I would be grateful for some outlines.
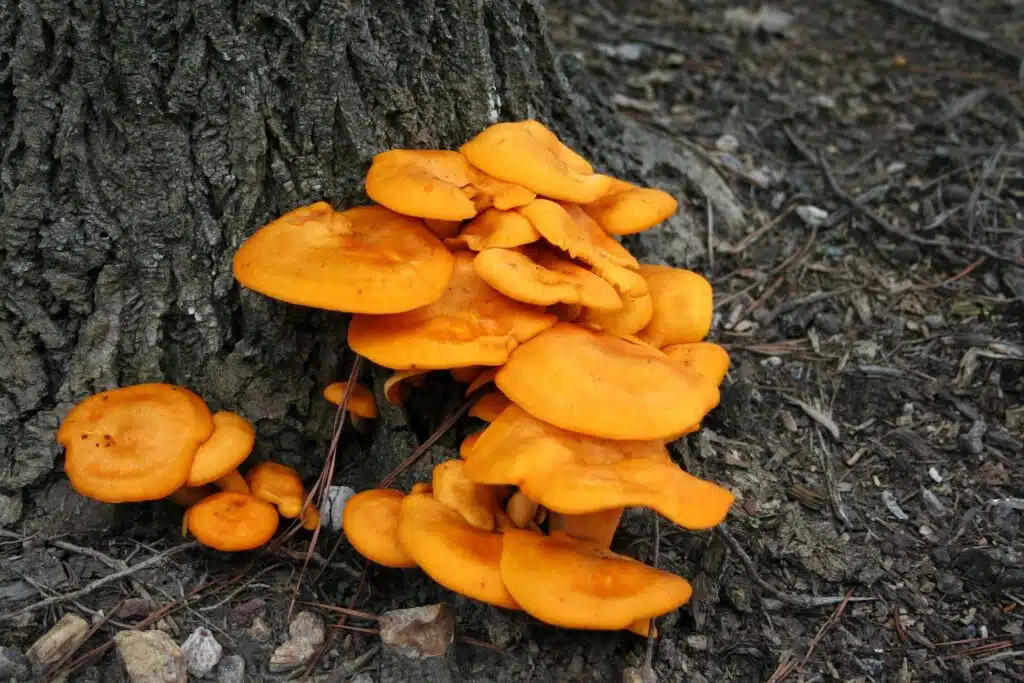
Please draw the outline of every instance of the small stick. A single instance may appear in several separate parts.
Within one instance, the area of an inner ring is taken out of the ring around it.
[[[64,601],[73,600],[89,594],[106,585],[162,563],[171,556],[180,552],[196,547],[196,542],[188,542],[172,548],[141,562],[96,580],[81,589],[64,594],[48,598],[10,613],[0,615],[0,621],[10,620],[26,613],[57,604]]]
[[[643,667],[641,671],[644,676],[654,680],[653,663],[654,637],[656,625],[656,617],[651,617],[649,631],[647,637],[646,648]],[[660,542],[660,528],[659,517],[657,513],[653,513],[653,536],[652,567],[657,568],[659,560]]]

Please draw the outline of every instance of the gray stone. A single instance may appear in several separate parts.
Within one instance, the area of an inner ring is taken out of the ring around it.
[[[182,651],[166,632],[155,630],[141,631],[127,630],[118,633],[114,639],[118,654],[132,683],[188,683],[188,668]]]
[[[22,497],[20,492],[16,492],[8,494],[0,491],[0,527],[10,526],[16,523],[21,517],[23,509]]]
[[[222,657],[223,649],[221,645],[207,628],[197,627],[182,644],[181,649],[186,661],[189,673],[200,678],[208,676],[214,669]]]
[[[239,655],[227,655],[219,663],[216,668],[215,676],[218,683],[245,683],[245,676],[246,664],[244,659]]]
[[[26,654],[34,673],[38,675],[62,658],[78,649],[86,638],[89,630],[89,624],[84,618],[76,614],[68,613],[63,617],[46,633],[35,641]]]
[[[321,617],[311,612],[300,612],[292,621],[289,627],[289,638],[276,649],[271,658],[269,667],[271,672],[278,673],[289,671],[307,663],[325,639],[325,623]]]
[[[448,602],[431,605],[390,611],[381,615],[378,620],[381,640],[387,646],[412,659],[443,656],[454,640],[455,610]]]

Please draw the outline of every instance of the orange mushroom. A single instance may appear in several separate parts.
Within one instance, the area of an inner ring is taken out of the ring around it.
[[[164,383],[147,383],[108,390],[89,396],[73,407],[63,420],[56,434],[56,441],[65,448],[65,471],[72,487],[82,495],[108,503],[134,502],[166,498],[186,484],[196,451],[214,432],[213,416],[202,398],[186,388]]]
[[[409,312],[395,315],[354,315],[349,326],[348,341],[351,349],[379,365],[397,370],[412,369],[440,369],[478,365],[500,365],[506,361],[511,350],[552,325],[557,318],[536,308],[512,300],[493,289],[476,274],[473,267],[474,253],[459,252],[454,255],[455,268],[448,287],[440,299],[433,303]]]
[[[714,311],[712,285],[700,274],[689,270],[654,264],[643,264],[639,273],[646,279],[652,299],[652,317],[646,327],[637,333],[638,337],[658,348],[676,344],[701,341],[709,332]]]
[[[248,493],[249,489],[244,479],[236,468],[244,462],[251,452],[255,442],[255,429],[251,422],[242,416],[229,411],[219,411],[213,414],[214,431],[208,440],[201,444],[195,453],[187,482],[189,487],[197,487],[211,483],[224,490]]]
[[[436,500],[457,513],[473,527],[491,532],[495,527],[494,512],[496,507],[494,493],[491,487],[478,484],[467,477],[464,470],[465,462],[461,460],[445,460],[434,467],[432,478],[432,495]]]
[[[465,247],[477,252],[490,248],[512,248],[533,243],[540,239],[540,235],[527,219],[515,211],[501,211],[492,208],[484,211],[464,226],[459,234],[446,240],[445,244],[450,247]]]
[[[504,585],[499,565],[502,552],[502,535],[473,527],[460,515],[429,495],[409,494],[403,498],[399,514],[398,537],[403,548],[422,570],[435,581],[449,589],[476,600],[511,609],[518,609],[518,605]]]
[[[424,223],[431,232],[440,239],[445,240],[452,238],[458,235],[462,226],[462,221],[455,221],[432,219],[424,219]]]
[[[721,486],[692,476],[673,463],[662,441],[632,441],[601,439],[567,431],[535,418],[518,406],[512,405],[482,432],[465,462],[465,476],[480,484],[518,486],[523,493],[551,511],[569,515],[582,515],[627,507],[649,507],[685,529],[703,530],[715,526],[725,518],[734,500],[733,494]]]
[[[465,392],[465,396],[470,396],[478,392],[484,386],[493,382],[498,370],[496,367],[488,367],[477,375],[469,384]]]
[[[730,359],[727,351],[719,345],[709,342],[694,342],[671,345],[661,349],[676,366],[685,372],[689,372],[703,376],[710,382],[719,386],[724,379],[730,367]]]
[[[467,460],[471,452],[483,431],[481,430],[469,435],[464,438],[460,445],[459,452],[460,458]]]
[[[499,416],[510,404],[509,399],[498,390],[493,390],[484,394],[473,404],[468,413],[471,417],[475,417],[486,422],[491,422]]]
[[[346,501],[342,522],[343,531],[354,549],[369,560],[381,565],[396,568],[407,568],[416,566],[415,561],[405,551],[399,542],[397,534],[400,506],[405,495],[400,491],[393,489],[369,489],[355,494]]]
[[[251,468],[247,475],[247,481],[252,494],[277,506],[279,513],[286,518],[295,518],[300,516],[303,527],[309,530],[315,529],[319,524],[319,514],[312,502],[304,508],[307,494],[296,470],[285,465],[271,461],[264,461]]]
[[[602,278],[575,264],[540,250],[521,250],[490,248],[479,252],[474,260],[474,267],[478,275],[498,291],[517,301],[530,304],[546,306],[558,303],[578,303],[591,308],[609,311],[621,308],[622,303],[614,288]]]
[[[513,599],[530,615],[548,624],[569,628],[615,630],[629,628],[638,621],[665,614],[688,602],[692,593],[691,585],[683,578],[644,564],[636,560],[560,534],[548,536],[527,530],[509,529],[503,535],[500,568],[501,579]]]
[[[407,401],[410,391],[410,385],[418,387],[423,385],[428,371],[424,370],[404,370],[395,372],[385,381],[384,388],[384,394],[387,401],[392,405],[401,406]]]
[[[678,202],[673,196],[659,189],[639,187],[631,183],[615,179],[604,196],[583,206],[583,210],[601,226],[608,234],[619,235],[634,234],[651,228],[674,214],[678,207]]]
[[[611,177],[594,173],[588,162],[561,142],[556,135],[538,121],[526,122],[504,122],[491,125],[459,148],[470,163],[493,177],[528,188],[539,195],[574,202],[591,202],[604,195],[612,181]]]
[[[379,415],[378,407],[374,395],[363,385],[356,383],[352,388],[347,405],[347,411],[357,417],[367,419],[376,419]],[[322,392],[325,399],[336,405],[340,405],[343,399],[348,385],[346,381],[330,383]]]
[[[659,350],[606,333],[587,329],[570,323],[559,322],[513,351],[496,376],[496,385],[510,400],[540,419],[570,431],[613,439],[672,439],[691,430],[720,401],[718,388],[699,375],[684,374]]]
[[[650,292],[637,296],[623,295],[620,300],[620,307],[615,310],[601,310],[590,307],[585,307],[574,321],[597,327],[615,335],[626,336],[635,334],[649,324],[654,313],[653,302]]]
[[[600,547],[606,549],[610,547],[621,520],[624,511],[624,507],[611,507],[592,512],[581,514],[567,514],[555,512],[549,513],[548,522],[548,528],[550,532],[561,532],[577,539],[591,541]]]
[[[509,518],[517,528],[525,528],[531,526],[535,527],[534,520],[540,507],[538,503],[527,496],[521,491],[516,491],[507,501],[505,510]]]
[[[453,268],[452,255],[420,219],[398,214],[382,206],[363,206],[336,213],[327,202],[317,202],[294,210],[264,226],[245,241],[235,253],[233,267],[236,279],[246,287],[270,297],[295,304],[336,311],[383,314],[404,312],[426,305],[438,299],[447,287]]]
[[[232,491],[222,491],[205,498],[188,509],[185,514],[185,525],[201,544],[223,551],[233,552],[253,549],[267,543],[273,536],[279,525],[278,511],[267,502],[247,493]]]

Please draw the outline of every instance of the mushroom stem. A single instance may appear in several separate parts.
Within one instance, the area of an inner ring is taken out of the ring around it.
[[[620,522],[624,508],[618,507],[585,514],[569,515],[549,511],[549,532],[561,531],[568,535],[578,539],[594,541],[603,548],[608,549]]]
[[[214,485],[218,488],[224,491],[232,491],[242,493],[250,493],[249,486],[241,474],[236,469],[215,480]]]

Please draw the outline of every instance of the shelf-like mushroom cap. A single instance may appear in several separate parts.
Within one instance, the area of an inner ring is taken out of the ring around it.
[[[643,564],[636,560],[560,534],[550,536],[527,530],[509,529],[504,532],[500,564],[501,578],[511,595],[525,612],[546,623],[567,628],[609,630],[627,629],[637,621],[667,613],[686,603],[690,598],[693,589],[683,577]]]
[[[465,224],[457,236],[446,240],[445,244],[450,247],[464,247],[477,252],[491,248],[512,248],[534,243],[540,239],[540,235],[527,219],[516,211],[502,211],[491,208],[480,213],[477,217]]]
[[[350,349],[379,365],[397,370],[410,369],[445,369],[476,365],[502,365],[511,350],[554,324],[556,317],[536,307],[512,300],[492,288],[476,274],[473,265],[474,253],[460,251],[454,255],[455,268],[448,287],[437,301],[412,311],[393,315],[354,315],[349,326],[348,337]]]
[[[502,552],[502,535],[472,527],[463,517],[429,495],[411,493],[404,497],[399,514],[398,537],[403,547],[421,569],[436,582],[449,589],[476,600],[511,609],[518,609],[518,605],[508,592],[502,580],[499,564]]]
[[[635,334],[650,323],[654,310],[651,294],[647,292],[638,296],[621,295],[619,308],[614,310],[601,310],[588,307],[584,308],[574,322],[586,324],[597,327],[617,336],[627,336]]]
[[[496,178],[525,187],[539,195],[574,202],[591,202],[604,195],[611,183],[611,177],[595,173],[588,162],[561,142],[555,134],[537,121],[499,122],[488,127],[459,148],[473,166]]]
[[[65,470],[72,487],[82,495],[108,503],[133,502],[163,499],[187,483],[197,448],[215,432],[212,414],[202,398],[186,388],[166,383],[148,383],[107,390],[88,397],[73,407],[61,423],[55,440],[66,449]]]
[[[659,350],[605,332],[595,331],[571,323],[559,322],[517,348],[497,373],[496,384],[509,399],[540,419],[570,431],[613,439],[646,440],[675,438],[693,429],[719,401],[719,389],[703,377],[682,372]]]
[[[245,286],[272,298],[295,304],[336,311],[383,314],[404,312],[426,305],[439,298],[447,286],[452,272],[452,256],[437,237],[428,230],[422,219],[401,215],[382,206],[363,206],[336,213],[327,202],[317,202],[294,210],[264,226],[245,241],[235,253],[233,267],[236,279]]]
[[[596,310],[613,311],[622,308],[622,301],[613,287],[602,278],[582,267],[542,249],[517,249],[489,248],[479,252],[474,260],[474,267],[478,275],[494,288],[514,300],[530,304],[546,306],[558,303],[579,304]]]
[[[511,403],[503,393],[496,389],[483,393],[475,402],[468,412],[469,416],[478,418],[486,422],[493,422]]]
[[[652,318],[645,328],[636,334],[639,338],[658,348],[663,348],[670,345],[701,341],[709,332],[714,311],[713,292],[712,286],[702,275],[689,270],[654,264],[643,264],[639,272],[647,281],[653,304]]]
[[[370,489],[355,494],[346,501],[342,519],[342,527],[347,538],[355,550],[371,561],[381,565],[396,568],[407,568],[416,566],[415,561],[405,551],[399,542],[397,533],[401,503],[405,496],[401,491],[394,489]]]
[[[614,235],[634,234],[651,228],[674,214],[678,207],[678,202],[673,196],[659,189],[640,187],[621,180],[615,179],[604,196],[593,202],[584,205],[583,209],[608,233]]]
[[[303,506],[307,495],[302,482],[296,470],[283,464],[271,461],[264,461],[251,468],[246,477],[251,493],[255,496],[276,505],[281,515],[288,518],[298,517]]]
[[[434,499],[457,513],[473,527],[486,531],[493,531],[495,527],[494,513],[497,507],[493,487],[480,484],[469,479],[464,472],[465,461],[455,459],[441,462],[434,467],[432,474],[432,491]]]
[[[210,438],[200,445],[195,454],[187,482],[188,486],[195,487],[214,482],[234,472],[238,466],[242,464],[251,452],[255,442],[255,429],[252,423],[244,417],[229,411],[219,411],[213,414],[214,431]]]
[[[357,382],[352,388],[346,408],[348,412],[365,419],[376,419],[379,414],[375,398],[372,392]],[[324,398],[336,405],[340,405],[348,385],[347,381],[330,383],[323,391]]]
[[[205,498],[188,509],[185,516],[185,525],[201,544],[223,551],[234,552],[254,549],[267,543],[273,536],[279,526],[279,515],[273,505],[250,494],[230,491],[221,491]]]
[[[700,375],[706,378],[715,385],[720,385],[724,379],[730,367],[730,358],[728,352],[718,344],[704,341],[698,342],[676,344],[665,347],[661,350],[683,371]]]

